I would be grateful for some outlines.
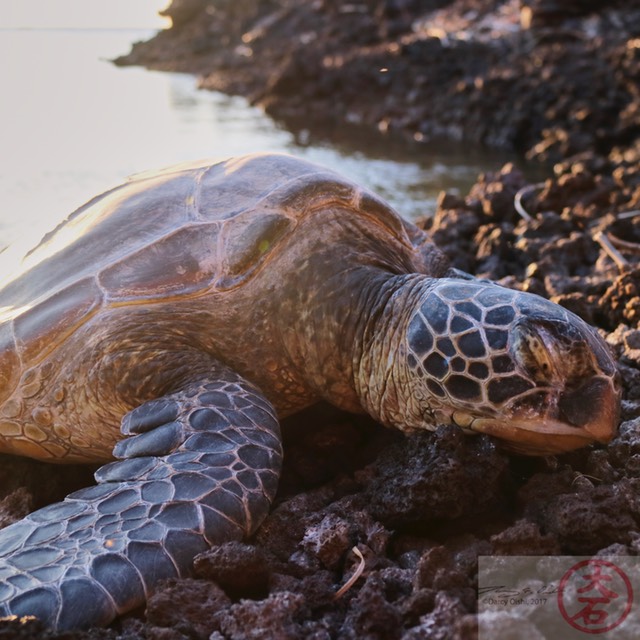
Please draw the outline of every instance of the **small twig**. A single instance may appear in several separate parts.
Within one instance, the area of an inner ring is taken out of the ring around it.
[[[603,479],[596,476],[594,476],[577,472],[571,483],[573,485],[578,481],[584,478],[590,481],[601,483]]]
[[[640,243],[636,243],[623,240],[609,233],[608,235],[609,239],[614,246],[620,249],[636,254],[640,254]]]
[[[628,211],[617,214],[616,217],[619,220],[621,220],[633,218],[637,216],[640,216],[640,210],[630,210],[632,211]]]
[[[340,598],[352,587],[362,574],[364,570],[365,566],[365,561],[363,556],[359,549],[355,545],[352,549],[353,553],[359,558],[359,562],[358,566],[352,575],[348,580],[336,593],[334,597],[336,600]]]
[[[526,210],[522,204],[523,197],[531,192],[544,186],[546,183],[536,183],[534,184],[525,186],[518,190],[514,197],[514,207],[521,217],[528,222],[532,222],[533,218]]]
[[[604,250],[615,263],[622,272],[629,267],[628,261],[618,252],[607,235],[600,230],[593,235],[594,240],[599,243]]]

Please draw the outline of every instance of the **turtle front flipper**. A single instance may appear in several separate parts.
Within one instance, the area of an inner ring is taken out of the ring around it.
[[[277,487],[282,454],[278,423],[272,406],[256,388],[232,372],[224,369],[222,376],[189,384],[179,392],[145,403],[125,416],[121,430],[130,437],[116,444],[113,455],[122,459],[105,465],[96,472],[97,485],[74,492],[62,502],[41,509],[0,532],[0,615],[35,615],[53,629],[70,629],[107,624],[118,615],[141,605],[160,579],[189,574],[193,557],[213,544],[240,539],[254,531],[267,513]]]

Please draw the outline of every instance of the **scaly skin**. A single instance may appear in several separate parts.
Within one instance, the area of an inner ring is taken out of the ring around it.
[[[211,371],[210,379],[193,382],[179,392],[144,404],[124,417],[121,431],[128,437],[118,443],[113,454],[122,460],[105,465],[96,474],[97,486],[74,492],[62,502],[39,510],[0,532],[0,612],[4,615],[35,615],[53,629],[71,629],[109,623],[114,617],[143,604],[156,583],[164,578],[188,575],[193,557],[213,544],[240,539],[252,533],[265,516],[275,494],[282,455],[278,422],[270,404],[256,389],[233,372],[222,367]]]
[[[415,275],[407,277],[405,285],[390,300],[386,315],[395,319],[382,333],[379,326],[371,330],[372,335],[384,335],[384,339],[370,340],[370,347],[359,361],[358,390],[363,405],[384,424],[405,430],[434,428],[439,424],[455,424],[469,432],[482,432],[498,437],[506,448],[531,455],[549,455],[571,450],[595,441],[607,443],[613,435],[619,418],[620,389],[615,365],[604,342],[597,332],[569,311],[538,296],[504,288],[489,282],[451,278],[430,279]]]

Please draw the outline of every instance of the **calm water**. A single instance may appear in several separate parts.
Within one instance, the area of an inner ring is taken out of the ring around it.
[[[413,150],[363,136],[331,135],[341,142],[310,141],[305,132],[295,135],[279,127],[269,118],[242,99],[197,90],[194,77],[115,67],[109,60],[128,50],[131,42],[149,37],[151,32],[123,30],[106,31],[96,30],[0,30],[0,203],[0,247],[10,247],[0,255],[0,267],[5,273],[12,261],[39,240],[44,233],[90,197],[118,183],[130,174],[187,160],[269,150],[294,153],[329,166],[374,189],[408,217],[432,211],[440,189],[466,190],[480,171],[496,169],[505,161],[505,157],[466,154],[425,147]]]

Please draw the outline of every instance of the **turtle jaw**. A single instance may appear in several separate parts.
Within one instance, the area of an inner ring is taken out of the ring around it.
[[[499,421],[495,419],[479,419],[473,422],[473,430],[497,437],[502,448],[510,452],[530,456],[538,456],[557,455],[588,446],[596,440],[588,433],[569,426],[563,423],[551,420],[533,421]],[[610,438],[599,442],[608,442]]]
[[[499,438],[503,447],[509,451],[532,456],[553,455],[564,453],[596,443],[607,444],[615,436],[620,414],[620,389],[616,378],[595,377],[584,385],[578,392],[567,392],[549,400],[548,409],[544,415],[536,415],[526,410],[508,412],[501,417],[481,417],[474,419],[469,428]]]

